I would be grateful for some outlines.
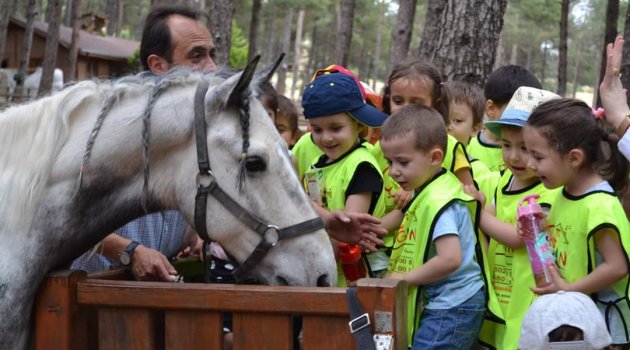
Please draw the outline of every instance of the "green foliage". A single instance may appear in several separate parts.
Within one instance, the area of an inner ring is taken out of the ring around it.
[[[245,67],[247,63],[248,53],[248,41],[246,36],[243,31],[235,21],[233,21],[232,24],[231,42],[230,53],[228,63],[230,67],[238,69]]]
[[[140,70],[141,63],[140,62],[140,56],[139,47],[134,53],[133,55],[127,58],[127,64],[135,70]]]

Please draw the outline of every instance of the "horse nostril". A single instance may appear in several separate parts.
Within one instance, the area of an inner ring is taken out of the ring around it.
[[[329,276],[326,274],[322,274],[324,275],[319,276],[317,280],[317,286],[320,287],[330,287],[331,285],[329,280]]]
[[[290,285],[287,279],[281,276],[276,276],[276,281],[278,285],[284,286],[288,286]]]

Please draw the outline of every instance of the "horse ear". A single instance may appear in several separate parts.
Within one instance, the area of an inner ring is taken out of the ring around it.
[[[254,76],[255,70],[258,63],[260,59],[260,55],[257,55],[250,61],[241,74],[238,81],[230,93],[228,100],[228,105],[237,106],[241,104],[242,98],[244,94],[247,90]]]
[[[261,77],[260,81],[257,83],[260,85],[264,84],[270,81],[277,68],[278,68],[282,61],[285,56],[285,52],[282,52],[279,56],[277,60],[271,65],[260,71],[258,75],[262,76]]]

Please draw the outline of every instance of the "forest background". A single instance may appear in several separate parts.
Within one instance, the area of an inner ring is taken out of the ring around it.
[[[217,62],[241,69],[254,54],[261,54],[263,63],[268,64],[282,52],[288,53],[275,81],[278,92],[297,100],[303,87],[315,70],[333,64],[344,64],[379,93],[394,63],[406,58],[428,59],[434,62],[448,78],[467,80],[482,86],[489,73],[495,68],[507,64],[519,64],[531,70],[542,82],[545,89],[555,91],[564,96],[581,98],[590,104],[596,101],[596,88],[600,81],[605,43],[610,42],[619,33],[630,39],[630,11],[627,0],[372,0],[197,0],[179,1],[145,0],[2,0],[0,11],[0,55],[6,34],[7,12],[22,17],[34,16],[38,20],[72,26],[74,18],[84,13],[100,13],[109,19],[101,34],[139,40],[144,19],[151,6],[161,3],[181,2],[209,14],[207,21],[217,48]],[[622,69],[624,86],[630,86],[630,45],[626,45]],[[137,55],[129,60],[133,68],[138,68]]]

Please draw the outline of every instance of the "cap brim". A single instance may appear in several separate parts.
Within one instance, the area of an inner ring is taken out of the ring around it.
[[[369,127],[381,127],[387,118],[387,114],[386,114],[371,106],[366,104],[361,107],[357,109],[346,112],[351,116],[360,123],[365,125]]]
[[[526,120],[516,119],[502,119],[494,121],[489,121],[483,124],[485,127],[492,132],[495,136],[500,137],[501,135],[501,126],[511,126],[524,127],[526,123]]]

